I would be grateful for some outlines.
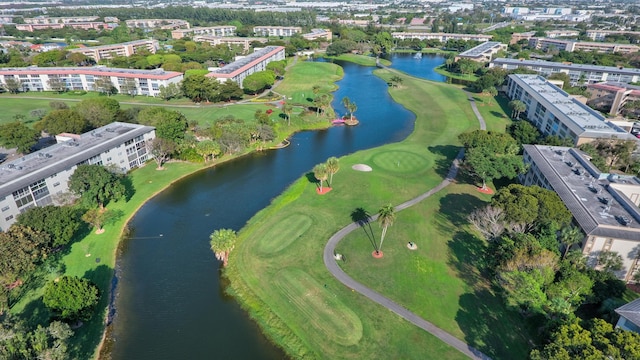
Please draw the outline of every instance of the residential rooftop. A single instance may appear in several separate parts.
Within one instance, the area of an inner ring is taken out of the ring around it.
[[[59,143],[9,162],[4,163],[0,165],[0,199],[35,182],[53,175],[70,168],[92,157],[100,154],[138,136],[154,130],[154,127],[118,122],[114,122],[90,132],[82,134],[76,139]]]
[[[0,75],[17,75],[22,74],[29,75],[52,74],[56,75],[79,74],[102,76],[111,76],[135,78],[168,79],[183,75],[181,72],[166,71],[161,68],[149,70],[117,68],[111,68],[99,65],[91,67],[44,67],[32,66],[21,68],[0,68]]]
[[[640,180],[632,176],[616,175],[602,172],[589,161],[589,156],[581,151],[573,148],[536,145],[523,145],[526,152],[544,175],[554,191],[558,194],[581,227],[588,235],[640,241],[640,208],[626,196],[624,191],[631,187],[637,188],[636,192],[640,190]]]
[[[487,51],[497,46],[499,46],[502,44],[500,42],[492,41],[488,41],[490,42],[485,42],[477,46],[463,52],[458,55],[460,56],[473,57],[477,57],[481,55]]]
[[[279,46],[267,46],[257,51],[222,67],[214,70],[211,74],[231,74],[242,70],[243,68],[248,66],[255,61],[256,61],[263,57],[270,55],[275,52],[279,51],[285,47]]]
[[[570,69],[574,69],[578,71],[607,72],[608,73],[618,73],[632,75],[640,75],[640,69],[609,66],[605,66],[584,64],[579,64],[559,62],[552,62],[541,60],[510,59],[508,58],[497,58],[492,61],[493,63],[502,64],[523,66],[555,68]]]

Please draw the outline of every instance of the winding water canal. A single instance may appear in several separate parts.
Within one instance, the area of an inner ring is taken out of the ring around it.
[[[334,96],[333,106],[340,115],[346,112],[339,101],[346,95],[358,104],[357,116],[363,121],[356,127],[335,127],[322,131],[302,132],[292,136],[290,146],[283,149],[250,155],[195,174],[178,182],[143,206],[130,223],[133,235],[121,244],[117,264],[116,312],[111,335],[113,359],[159,360],[164,359],[280,359],[285,355],[267,341],[256,326],[234,300],[225,295],[217,270],[219,265],[209,248],[208,237],[213,230],[220,228],[239,229],[257,212],[266,206],[291,183],[317,164],[332,156],[338,156],[404,139],[413,129],[414,115],[393,101],[387,92],[386,83],[371,73],[374,69],[342,62],[345,73]],[[445,78],[432,72],[432,68],[445,61],[440,56],[425,56],[420,60],[408,55],[397,55],[392,58],[394,66],[413,75],[441,81]]]

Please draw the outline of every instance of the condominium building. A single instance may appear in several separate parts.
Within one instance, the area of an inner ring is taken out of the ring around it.
[[[92,22],[97,20],[100,16],[87,16],[65,17],[46,17],[42,17],[26,18],[23,19],[25,24],[65,24],[83,22]]]
[[[631,35],[640,36],[640,31],[633,31],[613,30],[586,30],[586,36],[595,41],[604,41],[607,36],[612,35]]]
[[[235,36],[236,27],[227,25],[227,26],[198,27],[187,29],[177,29],[172,31],[171,34],[173,39],[181,39],[185,37],[192,37],[198,35],[225,36]]]
[[[179,19],[132,19],[130,20],[126,20],[126,26],[129,28],[140,28],[146,30],[160,29],[165,30],[190,29],[190,25],[187,21]]]
[[[302,35],[303,38],[307,40],[326,39],[324,40],[331,41],[332,39],[332,33],[330,29],[311,29],[311,32]]]
[[[161,85],[165,87],[172,83],[178,84],[183,78],[183,74],[179,72],[164,71],[163,69],[145,70],[109,68],[103,66],[87,67],[48,67],[40,68],[36,66],[22,68],[0,68],[0,84],[6,87],[7,79],[13,79],[20,82],[24,91],[53,91],[52,84],[61,83],[69,90],[96,91],[95,81],[99,79],[109,80],[116,89],[122,93],[132,92],[138,95],[158,96]],[[129,85],[135,85],[135,89],[131,89]]]
[[[518,33],[514,33],[511,35],[510,44],[515,44],[522,40],[527,40],[527,42],[532,38],[535,36],[536,32],[534,31],[529,31],[531,32]]]
[[[511,70],[518,68],[524,68],[532,70],[544,76],[548,76],[552,74],[561,72],[569,75],[571,82],[573,86],[583,82],[587,84],[608,81],[627,83],[640,82],[640,69],[580,64],[553,62],[538,60],[510,59],[503,58],[499,58],[493,60],[488,67],[499,67],[504,69]]]
[[[640,100],[640,86],[637,86],[624,83],[608,82],[602,82],[604,83],[591,84],[587,86],[588,91],[590,95],[589,99],[586,103],[591,107],[615,116],[619,114],[624,106],[629,102]]]
[[[539,129],[543,135],[554,135],[564,139],[570,139],[576,146],[599,139],[622,139],[635,140],[636,138],[621,128],[608,121],[597,112],[573,98],[568,94],[538,75],[513,74],[508,76],[507,95],[512,100],[520,100],[526,105],[526,109],[523,113],[530,122]]]
[[[492,37],[492,35],[464,34],[444,33],[400,32],[395,32],[391,34],[393,38],[398,39],[404,40],[408,39],[431,40],[438,40],[443,43],[449,40],[462,40],[466,41],[473,40],[481,42],[489,41]]]
[[[301,33],[302,31],[301,27],[283,26],[254,26],[253,31],[254,35],[258,36],[283,37],[289,37],[297,33]]]
[[[156,137],[154,127],[119,122],[115,122],[85,134],[67,137],[68,140],[51,146],[12,161],[0,164],[0,230],[5,230],[15,221],[17,216],[28,209],[36,206],[57,205],[61,203],[62,195],[69,192],[68,181],[78,165],[85,164],[111,165],[122,172],[126,172],[145,163],[152,155],[147,152],[146,143]]]
[[[61,23],[39,24],[17,24],[16,27],[17,30],[28,32],[32,32],[37,30],[54,29],[62,29],[66,27],[70,27],[76,29],[88,30],[89,29],[101,30],[110,28],[109,24],[102,22],[74,22],[70,23]]]
[[[506,51],[508,45],[493,41],[489,41],[481,44],[477,46],[458,54],[455,58],[456,61],[462,58],[468,59],[479,62],[487,62],[491,61],[493,55],[497,54],[500,51]]]
[[[266,70],[266,66],[269,62],[283,60],[285,59],[285,48],[281,46],[268,46],[262,49],[257,50],[253,53],[245,57],[243,57],[223,67],[214,70],[205,76],[216,78],[221,83],[231,80],[237,83],[241,88],[243,85],[243,80],[248,76],[256,72],[262,71]]]
[[[588,155],[576,149],[564,147],[556,147],[537,145],[524,145],[524,162],[529,165],[527,173],[519,177],[524,185],[537,185],[556,192],[573,215],[574,221],[586,235],[581,245],[582,252],[587,258],[587,265],[599,269],[599,257],[605,252],[616,252],[624,259],[622,269],[616,272],[617,277],[628,282],[639,269],[640,244],[640,180],[635,177],[604,173],[592,164]]]
[[[545,31],[546,36],[553,39],[558,38],[571,38],[579,36],[579,31],[573,30],[552,30],[550,31]]]
[[[561,51],[573,52],[576,51],[593,51],[603,53],[632,53],[640,51],[640,47],[634,45],[626,44],[591,42],[582,42],[567,40],[544,38],[531,38],[528,45],[532,48],[543,50],[555,49]]]
[[[249,51],[252,43],[265,43],[269,40],[267,38],[249,37],[223,37],[204,35],[193,36],[193,41],[200,42],[206,42],[214,46],[222,44],[228,45],[229,47],[234,46],[241,46],[244,52]]]
[[[137,53],[144,52],[155,53],[159,46],[158,40],[139,40],[116,44],[70,49],[70,52],[83,54],[93,59],[97,62],[104,59],[111,59],[115,57],[123,56],[127,57]]]

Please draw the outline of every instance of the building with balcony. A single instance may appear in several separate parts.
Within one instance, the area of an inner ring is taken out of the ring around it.
[[[579,36],[580,32],[576,30],[551,30],[549,31],[545,31],[545,33],[547,37],[552,39],[559,38],[574,38],[578,36]]]
[[[492,41],[488,41],[470,49],[460,53],[455,58],[456,62],[460,59],[469,59],[478,62],[488,62],[492,60],[492,56],[496,54],[500,51],[507,51],[507,45],[499,42]]]
[[[127,27],[132,29],[136,28],[140,28],[146,30],[162,29],[163,30],[190,29],[190,25],[187,21],[179,19],[132,19],[125,22]]]
[[[69,90],[96,91],[95,81],[99,79],[108,80],[121,93],[127,93],[132,92],[137,95],[158,96],[161,86],[165,87],[173,83],[178,84],[183,78],[183,74],[179,72],[169,72],[162,69],[146,70],[109,68],[103,66],[87,67],[48,67],[40,68],[36,66],[22,68],[0,68],[0,84],[6,86],[7,79],[12,79],[20,83],[23,91],[53,91],[56,83],[61,84]]]
[[[311,32],[303,34],[302,37],[307,40],[326,39],[324,40],[331,41],[332,39],[332,33],[330,29],[311,29]]]
[[[640,36],[640,32],[638,31],[611,30],[586,30],[586,36],[595,41],[604,41],[607,36],[612,35],[629,35]]]
[[[256,72],[262,71],[266,70],[266,65],[272,61],[276,61],[285,60],[285,48],[281,46],[268,46],[262,49],[257,50],[253,53],[237,60],[220,68],[214,70],[205,76],[214,78],[223,83],[230,79],[235,82],[241,87],[243,87],[243,80],[248,76]]]
[[[583,255],[587,258],[587,265],[599,269],[599,257],[604,252],[616,252],[623,258],[623,268],[615,273],[620,280],[630,281],[639,268],[640,244],[640,181],[637,177],[603,173],[592,164],[588,155],[574,148],[537,145],[524,145],[524,162],[529,165],[527,173],[520,176],[520,181],[525,185],[537,185],[556,192],[572,214],[575,222],[586,236],[581,245]]]
[[[607,120],[597,112],[573,98],[568,94],[539,75],[512,74],[508,76],[507,93],[509,99],[522,101],[526,105],[525,116],[544,135],[553,135],[563,139],[569,139],[576,146],[599,139],[610,139],[637,140],[634,136]]]
[[[43,16],[39,17],[29,18],[24,18],[24,24],[65,24],[83,22],[93,22],[99,19],[99,16],[87,16],[65,17],[48,17]]]
[[[582,42],[567,40],[544,38],[531,38],[529,41],[529,47],[545,51],[552,49],[560,51],[574,52],[575,51],[593,51],[603,53],[620,53],[624,54],[628,53],[632,53],[640,51],[640,47],[629,44],[624,44],[597,42]]]
[[[546,77],[552,74],[561,72],[569,75],[572,86],[582,83],[590,84],[607,81],[627,83],[640,82],[640,69],[592,65],[567,63],[553,62],[538,60],[510,59],[504,58],[497,58],[490,62],[489,67],[499,67],[504,69],[511,70],[518,68],[524,68],[532,70]]]
[[[186,29],[177,29],[172,31],[171,35],[173,39],[181,39],[185,37],[192,37],[198,35],[223,36],[235,36],[236,28],[237,27],[228,25],[226,26],[198,27]]]
[[[302,31],[301,27],[283,26],[256,26],[252,29],[255,36],[280,37],[289,37],[297,33],[301,33]]]
[[[147,152],[146,143],[156,137],[154,127],[125,123],[115,122],[84,134],[67,137],[67,141],[56,144],[12,161],[0,164],[0,230],[5,230],[16,221],[17,216],[33,206],[59,205],[62,201],[62,195],[69,192],[68,181],[78,165],[85,164],[111,165],[122,172],[126,172],[145,163],[152,155]]]
[[[602,82],[604,83],[589,84],[587,87],[590,96],[587,104],[591,107],[607,113],[613,116],[618,116],[626,103],[640,100],[640,86],[637,86],[624,83],[608,82]]]
[[[407,40],[405,39],[433,40],[437,40],[443,43],[449,40],[462,40],[467,41],[472,40],[481,42],[485,42],[489,41],[492,37],[492,35],[466,34],[444,33],[433,33],[411,32],[393,32],[392,37],[396,39]]]
[[[206,42],[214,46],[222,44],[228,45],[229,47],[234,46],[238,46],[242,47],[244,52],[249,51],[252,43],[265,43],[269,40],[267,38],[249,37],[223,37],[204,35],[193,36],[193,41],[200,42]]]
[[[125,56],[127,57],[137,53],[143,52],[154,53],[159,48],[159,44],[157,40],[137,40],[123,43],[106,45],[91,47],[86,47],[74,49],[70,49],[69,51],[75,53],[80,53],[95,60],[97,62],[104,59],[111,59],[115,57]]]
[[[17,30],[28,32],[32,32],[37,30],[54,29],[62,29],[66,27],[70,27],[76,29],[88,30],[89,29],[101,30],[110,28],[109,24],[102,22],[74,22],[70,23],[62,23],[40,24],[17,24],[16,27]]]

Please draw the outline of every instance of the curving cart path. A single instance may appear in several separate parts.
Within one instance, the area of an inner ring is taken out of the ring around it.
[[[335,233],[329,240],[324,249],[323,256],[324,263],[327,269],[338,281],[391,311],[417,326],[430,333],[447,344],[455,348],[472,359],[485,360],[491,359],[482,352],[434,325],[390,299],[358,282],[345,273],[338,265],[334,257],[336,247],[344,237],[361,226],[359,222],[354,222]],[[464,155],[464,150],[460,150],[444,180],[434,188],[422,194],[395,207],[395,211],[400,211],[416,204],[443,189],[453,181],[457,174],[460,162]],[[470,93],[466,93],[482,130],[486,130],[486,125],[476,106]],[[378,218],[376,214],[369,219],[373,222]]]

